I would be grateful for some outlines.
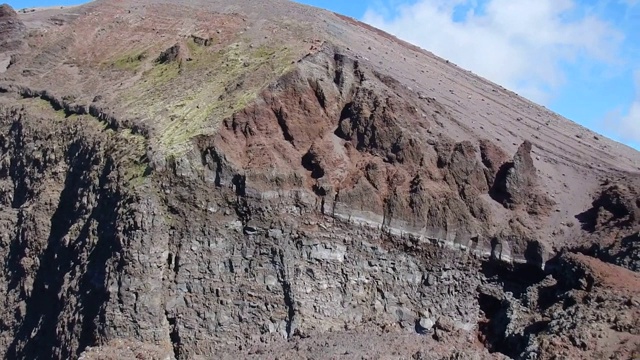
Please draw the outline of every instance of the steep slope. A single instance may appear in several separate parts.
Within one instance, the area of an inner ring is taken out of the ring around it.
[[[261,356],[274,351],[290,357],[350,357],[381,352],[389,356],[429,358],[477,356],[552,357],[563,335],[575,339],[584,324],[564,333],[559,322],[576,322],[583,314],[602,325],[594,331],[604,337],[601,356],[632,356],[638,349],[637,326],[593,310],[595,305],[573,307],[570,296],[604,297],[608,309],[634,319],[640,306],[633,285],[602,281],[570,282],[565,275],[586,263],[576,279],[604,269],[609,279],[619,275],[634,282],[640,269],[638,177],[640,154],[600,136],[429,53],[346,17],[284,1],[96,1],[79,7],[16,12],[3,5],[0,12],[0,41],[6,64],[0,78],[1,133],[0,140],[0,219],[5,297],[0,318],[0,350],[6,358],[75,358],[84,352],[83,358],[135,356],[190,358]],[[593,348],[573,339],[566,356],[586,357]],[[369,348],[371,341],[393,342],[390,348]],[[323,344],[335,344],[336,353],[322,351]],[[345,350],[346,341],[363,346]]]
[[[24,31],[25,29],[21,21],[18,20],[18,15],[12,8],[7,5],[0,5],[0,49],[3,49],[2,54],[0,57],[0,72],[5,72],[8,67],[16,60],[12,59],[11,52],[23,46]]]

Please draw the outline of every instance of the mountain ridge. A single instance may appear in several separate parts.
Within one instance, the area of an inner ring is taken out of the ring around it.
[[[626,342],[606,344],[605,353],[633,354],[640,335],[633,331],[638,308],[632,291],[593,274],[617,272],[632,280],[638,268],[637,234],[640,227],[637,174],[640,154],[602,137],[438,57],[352,19],[286,1],[97,1],[77,7],[20,13],[2,10],[0,39],[16,45],[0,51],[0,104],[2,108],[0,207],[6,295],[5,312],[0,346],[5,357],[51,358],[106,357],[112,351],[153,358],[206,358],[222,351],[231,358],[263,354],[274,349],[290,356],[322,357],[321,342],[328,341],[343,349],[341,331],[356,344],[389,340],[389,334],[403,334],[396,347],[378,350],[426,359],[431,352],[463,357],[548,357],[558,352],[579,358],[596,350],[580,341],[581,331],[563,333],[574,311],[598,321],[601,336]],[[609,308],[597,310],[588,298],[599,295]],[[569,348],[555,343],[565,335],[573,339]],[[585,306],[569,307],[570,299],[581,298]],[[614,309],[624,315],[611,320],[605,313]],[[456,355],[457,343],[472,343]],[[309,350],[289,348],[303,343]],[[357,353],[371,355],[363,345]]]

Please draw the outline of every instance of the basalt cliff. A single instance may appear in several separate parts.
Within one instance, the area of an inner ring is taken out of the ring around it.
[[[348,17],[282,0],[98,0],[82,6],[15,10],[6,5],[0,6],[0,290],[0,355],[7,359],[505,359],[637,359],[640,351],[640,153],[590,131],[452,63]]]

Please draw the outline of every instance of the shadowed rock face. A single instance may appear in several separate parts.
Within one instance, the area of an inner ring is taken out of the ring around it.
[[[79,7],[19,13],[2,7],[0,41],[19,40],[29,46],[0,46],[0,59],[10,59],[0,77],[0,253],[4,301],[0,303],[0,353],[7,358],[152,358],[156,359],[257,358],[354,358],[372,356],[411,358],[548,358],[633,357],[638,350],[636,283],[638,218],[637,175],[639,155],[608,140],[585,135],[586,130],[452,64],[351,19],[289,2],[128,0],[119,2],[98,1]]]
[[[581,250],[582,252],[601,259],[636,271],[640,271],[640,198],[638,194],[638,184],[628,178],[624,178],[617,181],[607,180],[602,184],[602,189],[594,201],[590,209],[576,216],[583,229],[589,232],[591,238],[599,238],[604,240],[596,242],[591,242],[586,241]]]
[[[506,169],[504,179],[499,179],[496,181],[500,191],[504,193],[508,204],[521,205],[529,201],[530,196],[537,185],[537,175],[531,155],[532,145],[529,141],[525,141],[519,148],[515,155],[511,164]]]
[[[500,169],[503,165],[509,161],[509,156],[499,147],[491,141],[483,138],[480,142],[480,148],[482,161],[487,169],[486,176],[490,186],[493,186],[497,175]]]
[[[531,142],[525,141],[518,149],[512,161],[502,165],[496,175],[492,193],[493,198],[509,208],[524,207],[529,214],[539,214],[548,215],[556,203],[540,191],[538,176],[531,154],[532,148]],[[485,157],[492,166],[494,162]]]

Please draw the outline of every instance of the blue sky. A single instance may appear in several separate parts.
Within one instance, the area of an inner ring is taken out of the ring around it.
[[[640,149],[640,0],[361,0],[297,0],[303,3],[331,10],[362,20],[433,52],[548,107],[566,117],[607,136]],[[9,0],[9,4],[17,9],[26,7],[79,4],[83,1],[28,0],[16,1]]]

